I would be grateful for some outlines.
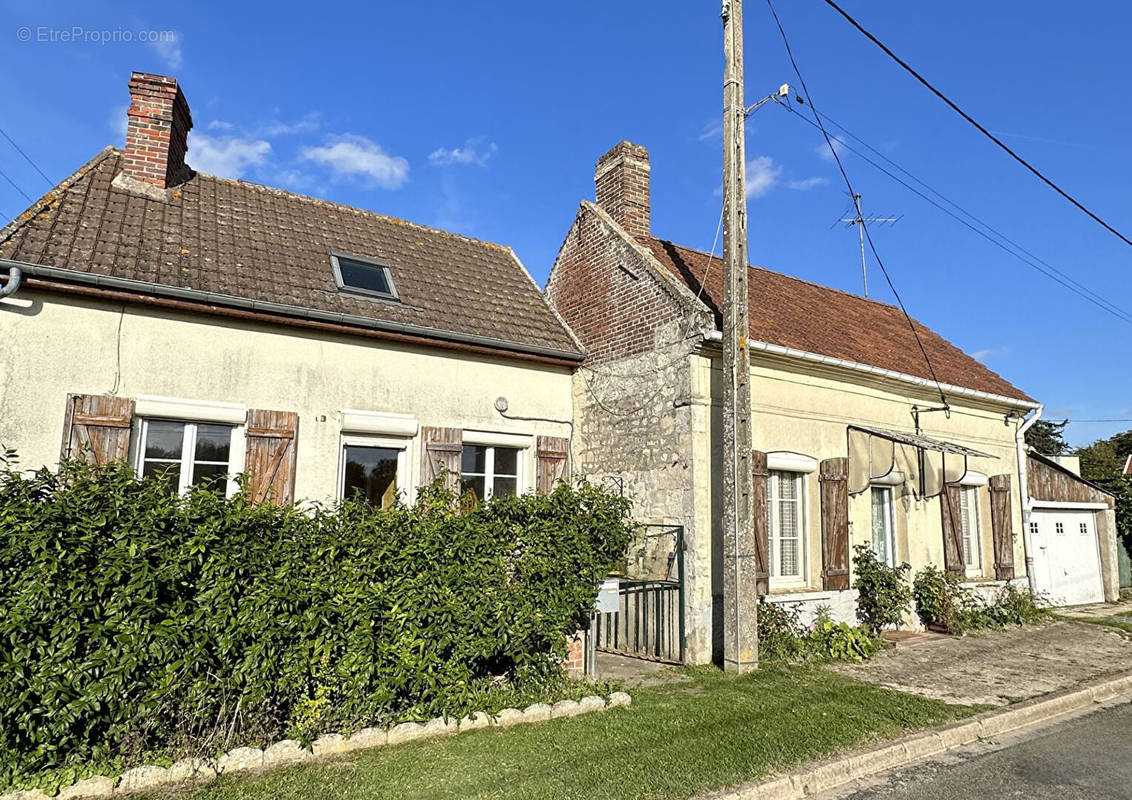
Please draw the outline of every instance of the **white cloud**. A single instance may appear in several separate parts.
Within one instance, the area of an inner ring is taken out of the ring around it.
[[[207,128],[211,130],[221,129],[222,130],[228,130],[234,127],[232,123],[220,120],[213,120],[208,123]]]
[[[746,171],[746,197],[760,197],[766,194],[775,186],[782,171],[782,167],[776,164],[770,156],[758,156],[748,161]]]
[[[112,129],[117,137],[116,146],[123,146],[127,137],[128,127],[128,118],[127,113],[129,108],[129,104],[122,104],[112,108],[111,115],[109,121]]]
[[[183,55],[181,47],[181,34],[176,31],[158,31],[155,40],[148,41],[147,45],[155,51],[169,69],[176,70],[180,69],[183,63]]]
[[[430,163],[435,166],[446,166],[456,164],[486,166],[488,160],[497,153],[498,147],[493,141],[483,146],[483,137],[467,139],[463,146],[452,148],[439,148],[429,154],[428,158]]]
[[[975,360],[985,364],[992,358],[999,355],[1006,355],[1009,351],[1008,347],[1004,346],[996,348],[986,348],[974,351],[971,355]]]
[[[293,135],[315,131],[322,125],[319,112],[309,112],[300,119],[293,122],[275,121],[262,126],[256,129],[256,135],[267,137],[274,137],[284,135]]]
[[[698,137],[699,141],[707,141],[716,139],[722,136],[723,129],[721,120],[716,119],[706,123],[702,131]]]
[[[833,154],[830,149],[830,145],[823,141],[814,148],[814,152],[824,160],[831,162],[835,160]],[[839,156],[844,151],[845,145],[841,139],[835,136],[830,136],[830,143]]]
[[[333,139],[323,146],[315,147],[306,147],[301,150],[301,158],[328,167],[338,178],[357,178],[367,183],[390,189],[399,188],[408,179],[409,163],[404,157],[387,155],[377,143],[358,135],[347,134]]]
[[[787,188],[798,191],[807,191],[818,186],[826,184],[829,181],[823,177],[812,177],[804,179],[791,180],[786,183]]]
[[[228,178],[237,179],[243,176],[248,167],[262,164],[271,151],[270,143],[261,139],[245,139],[237,137],[214,137],[203,134],[190,133],[188,155],[186,159],[193,168],[206,173]]]

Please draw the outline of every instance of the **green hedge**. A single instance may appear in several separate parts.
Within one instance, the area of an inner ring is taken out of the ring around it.
[[[68,763],[164,749],[204,748],[235,739],[249,741],[474,710],[500,684],[529,688],[555,680],[566,637],[583,625],[596,594],[595,584],[623,554],[630,535],[625,502],[594,487],[561,485],[550,495],[496,499],[462,511],[437,487],[426,489],[415,506],[376,511],[360,503],[306,510],[249,505],[242,495],[227,499],[205,491],[172,498],[160,480],[137,480],[127,465],[100,467],[68,462],[58,473],[0,471],[0,778]]]

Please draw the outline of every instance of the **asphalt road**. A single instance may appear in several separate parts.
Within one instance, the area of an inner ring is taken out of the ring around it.
[[[977,798],[1023,798],[1027,800],[1132,800],[1132,704],[1106,708],[1047,728],[998,749],[986,747],[972,749],[942,760],[899,770],[884,777],[880,785],[845,795],[853,800],[971,800]]]

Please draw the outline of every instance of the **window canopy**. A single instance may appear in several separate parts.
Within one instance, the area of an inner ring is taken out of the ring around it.
[[[993,459],[997,457],[961,445],[917,434],[851,424],[848,428],[849,470],[848,493],[857,494],[865,491],[873,484],[893,485],[910,481],[916,495],[923,499],[939,496],[948,484],[964,483],[971,476],[980,475],[969,469],[968,459],[973,458]]]

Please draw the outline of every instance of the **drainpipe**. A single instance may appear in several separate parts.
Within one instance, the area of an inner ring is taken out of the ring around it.
[[[8,279],[5,285],[0,288],[0,298],[10,297],[15,294],[21,285],[22,275],[22,270],[18,267],[12,266],[9,270]]]
[[[1033,566],[1033,546],[1030,529],[1032,505],[1028,487],[1026,446],[1024,437],[1029,428],[1041,418],[1044,406],[1039,405],[1031,416],[1024,421],[1016,430],[1016,446],[1020,487],[1019,494],[1021,504],[1023,536],[1028,584],[1032,595],[1036,596],[1037,590]]]

